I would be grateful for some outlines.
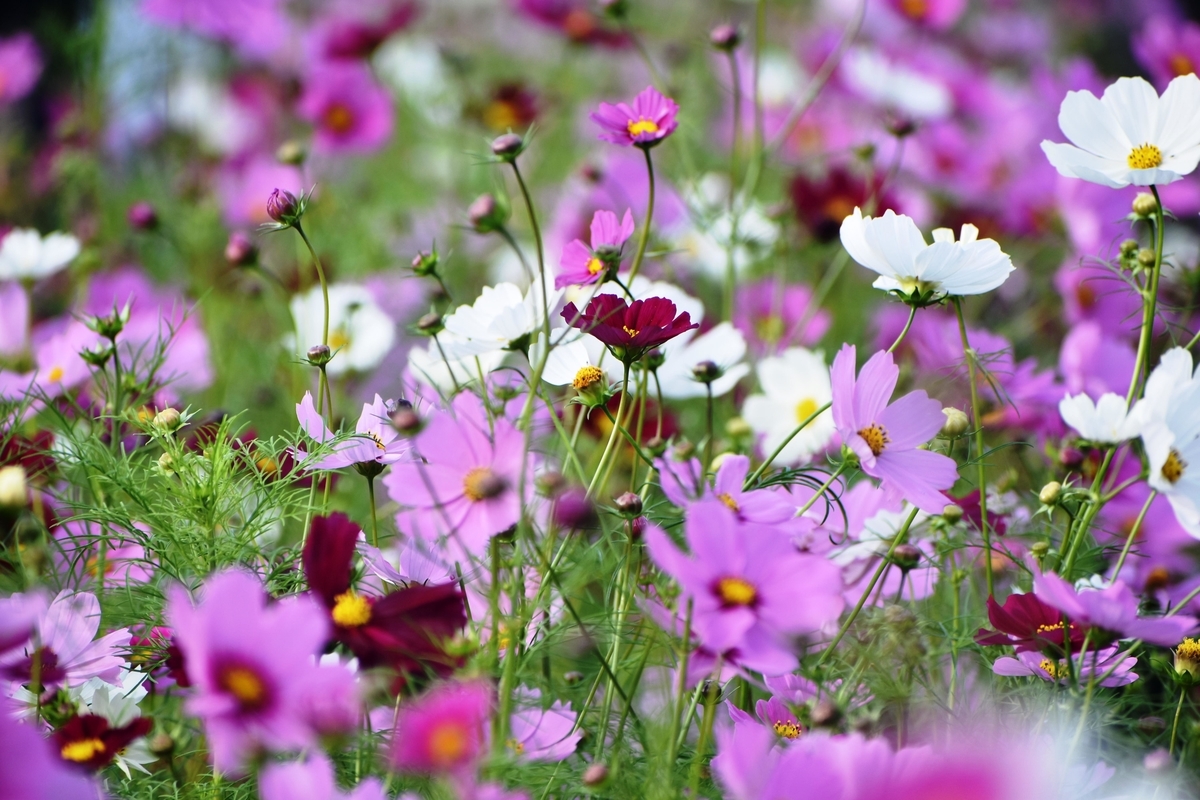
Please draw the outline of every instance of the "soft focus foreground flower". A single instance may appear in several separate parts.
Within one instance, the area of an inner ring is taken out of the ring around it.
[[[390,420],[386,405],[378,393],[371,404],[364,403],[353,438],[334,443],[334,434],[328,430],[321,415],[316,412],[310,392],[306,392],[302,402],[296,405],[296,413],[302,429],[319,445],[331,444],[333,452],[322,457],[315,464],[305,464],[306,468],[323,470],[338,469],[361,464],[372,473],[403,458],[409,450],[408,442],[400,439]],[[297,455],[302,461],[306,459],[305,453],[299,451]]]
[[[5,598],[0,598],[0,656],[26,642],[38,626],[38,621],[45,613],[48,605],[45,595],[35,592],[20,594],[15,594]]]
[[[1059,112],[1059,126],[1073,145],[1043,141],[1041,146],[1051,164],[1063,175],[1115,188],[1131,185],[1145,186],[1169,184],[1192,172],[1200,159],[1200,78],[1188,73],[1173,79],[1160,97],[1151,85],[1140,77],[1121,78],[1107,87],[1099,100],[1089,91],[1068,92]]]
[[[1095,403],[1087,394],[1068,395],[1059,402],[1059,410],[1064,422],[1077,431],[1083,439],[1096,443],[1114,444],[1134,437],[1138,434],[1136,419],[1131,419],[1124,398],[1114,393],[1105,393]]]
[[[321,153],[368,152],[382,147],[391,136],[394,114],[390,96],[386,90],[377,84],[367,66],[351,63],[326,63],[316,68],[306,76],[304,90],[298,102],[298,113],[315,126],[314,150]]]
[[[664,364],[657,369],[657,378],[664,398],[681,399],[706,396],[709,390],[715,398],[731,391],[750,370],[749,365],[742,363],[747,349],[743,334],[726,321],[698,335],[689,330],[663,345]],[[710,371],[714,376],[706,382],[701,376],[707,377]]]
[[[285,44],[289,31],[289,20],[284,16],[281,0],[197,0],[180,4],[177,0],[142,0],[140,7],[143,14],[161,24],[191,30],[198,34],[234,45],[241,53],[253,58],[264,58],[272,54]]]
[[[568,303],[561,313],[562,318],[570,325],[589,334],[614,350],[614,355],[627,364],[637,360],[647,351],[662,344],[699,325],[692,323],[688,311],[677,315],[675,303],[657,296],[628,303],[616,295],[601,294],[590,301],[584,311],[580,312],[573,303]]]
[[[1154,15],[1149,18],[1140,33],[1133,37],[1133,50],[1136,57],[1148,70],[1158,85],[1165,86],[1174,78],[1194,73],[1200,65],[1200,25],[1191,20],[1182,20],[1162,15]]]
[[[401,771],[464,776],[469,774],[477,761],[485,752],[488,741],[488,719],[493,705],[493,690],[489,685],[477,681],[439,684],[424,695],[401,707],[397,715],[391,752],[391,765]]]
[[[67,266],[80,252],[80,242],[72,235],[59,232],[50,233],[44,237],[35,230],[18,228],[8,232],[0,243],[0,281],[11,280],[37,280],[55,273]]]
[[[41,55],[34,38],[29,33],[20,33],[0,41],[0,104],[8,104],[19,100],[31,91],[41,74],[43,65]]]
[[[75,593],[66,589],[58,594],[37,623],[36,636],[29,639],[23,649],[12,651],[0,658],[0,671],[6,677],[27,684],[32,680],[35,663],[41,687],[78,686],[94,676],[108,681],[115,680],[124,662],[121,652],[129,646],[131,635],[128,629],[119,629],[96,639],[101,623],[100,605],[95,596],[88,592]]]
[[[1041,600],[1062,612],[1073,622],[1085,628],[1096,628],[1122,638],[1137,638],[1153,644],[1168,646],[1174,645],[1197,627],[1196,618],[1182,615],[1167,617],[1138,617],[1138,600],[1121,580],[1104,589],[1085,588],[1078,591],[1062,578],[1052,573],[1044,573],[1034,577],[1034,592]]]
[[[954,97],[942,82],[916,71],[897,59],[890,59],[876,50],[858,46],[847,53],[841,67],[845,80],[854,91],[886,110],[914,120],[933,120],[947,116],[953,109]]]
[[[678,108],[677,104],[650,86],[636,96],[632,105],[601,103],[597,111],[590,114],[590,118],[603,129],[598,138],[620,145],[647,148],[655,146],[676,130]]]
[[[165,617],[175,632],[175,639],[185,659],[193,690],[185,706],[204,723],[214,767],[237,774],[258,750],[303,748],[313,743],[317,732],[304,716],[310,687],[321,685],[326,692],[327,669],[314,664],[314,657],[321,652],[330,628],[327,617],[314,599],[299,596],[269,606],[260,580],[243,571],[231,570],[210,577],[203,588],[199,605],[195,605],[182,587],[171,591]],[[343,680],[353,682],[353,674],[338,668]]]
[[[992,239],[978,239],[978,230],[974,225],[964,224],[957,242],[951,229],[941,228],[933,230],[934,243],[928,244],[912,219],[889,210],[881,218],[864,217],[858,207],[853,214],[846,217],[841,226],[841,240],[847,251],[857,262],[880,275],[873,286],[912,299],[951,295],[955,296],[981,294],[999,287],[1014,269],[1010,259]]]
[[[147,734],[152,726],[151,719],[139,717],[122,726],[115,727],[103,716],[87,714],[73,716],[55,732],[55,741],[64,760],[78,764],[94,770],[99,770],[111,763],[116,755],[138,738]]]
[[[945,421],[940,404],[921,391],[911,392],[893,403],[888,403],[900,374],[890,353],[879,351],[869,359],[855,378],[856,347],[846,344],[835,358],[831,371],[833,420],[843,443],[853,451],[865,473],[881,480],[883,487],[896,497],[905,499],[929,514],[941,514],[948,501],[941,492],[952,487],[958,476],[956,463],[946,456],[917,448],[937,435]]]
[[[23,723],[14,718],[9,707],[0,701],[0,796],[8,800],[97,800],[101,795],[98,786],[82,772],[59,757],[51,743],[45,740],[35,726]]]
[[[545,708],[540,693],[535,690],[519,689],[516,699],[518,706],[513,713],[510,725],[511,739],[506,743],[510,750],[520,758],[537,761],[561,761],[573,754],[583,735],[577,728],[577,715],[571,711],[570,706],[561,701],[555,701]]]
[[[259,774],[258,783],[261,800],[385,800],[387,795],[377,778],[365,778],[353,791],[342,793],[336,786],[333,765],[323,753],[318,752],[303,761],[284,763],[268,763]]]
[[[619,266],[622,246],[635,230],[631,211],[627,209],[623,218],[619,223],[615,213],[605,210],[595,211],[590,227],[590,247],[578,239],[570,241],[564,248],[560,264],[560,270],[555,282],[556,289],[571,285],[582,285],[594,283],[603,279]]]
[[[328,345],[334,354],[326,369],[331,377],[354,371],[367,371],[377,367],[391,349],[395,339],[395,324],[376,302],[367,288],[352,284],[333,284],[329,286],[330,317]],[[302,356],[311,347],[321,343],[324,311],[324,305],[320,286],[315,286],[307,292],[293,297],[290,304],[296,335],[293,345],[295,351]]]
[[[742,415],[755,433],[762,437],[761,448],[767,453],[773,452],[820,408],[832,400],[830,374],[821,353],[801,348],[789,348],[779,355],[760,359],[755,370],[763,393],[750,395],[743,404]],[[778,457],[779,463],[790,464],[806,461],[828,444],[834,432],[833,415],[825,410],[791,438]]]

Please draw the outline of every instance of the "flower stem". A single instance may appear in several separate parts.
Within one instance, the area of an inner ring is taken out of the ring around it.
[[[377,515],[374,485],[374,476],[366,476],[371,516],[371,545],[378,548],[378,538]]]
[[[689,783],[690,788],[689,797],[695,798],[700,796],[698,791],[700,778],[709,739],[712,731],[719,692],[719,685],[720,663],[718,662],[711,679],[711,684],[703,689],[705,708],[696,749],[691,768]]]
[[[989,597],[994,596],[994,578],[992,566],[992,553],[987,511],[986,469],[984,459],[984,450],[983,423],[976,376],[975,353],[969,344],[966,327],[961,305],[961,299],[956,297],[954,301],[963,351],[968,366],[969,382],[976,442],[980,512],[980,525],[984,543],[986,585]]]
[[[640,269],[648,243],[655,202],[655,177],[649,148],[642,148],[646,163],[649,184],[648,201],[645,221],[639,239],[637,249],[626,280],[630,285]]]
[[[1112,573],[1114,580],[1118,579],[1123,565],[1130,551],[1132,543],[1140,529],[1150,506],[1157,496],[1157,490],[1152,490],[1146,500],[1130,530],[1124,546]]]
[[[705,383],[706,395],[706,408],[707,436],[705,446],[705,455],[703,467],[704,470],[711,468],[713,453],[714,425],[714,401],[711,382]]]
[[[792,440],[821,414],[831,407],[831,402],[827,402],[815,411],[799,424],[745,481],[744,488],[748,489],[759,479]]]
[[[835,481],[839,477],[847,470],[847,463],[842,461],[828,479],[801,508],[797,511],[795,517],[803,516],[812,506],[830,487]]]
[[[1175,744],[1177,731],[1183,705],[1186,694],[1186,689],[1181,688],[1173,720],[1169,744],[1169,754],[1173,755]]]
[[[918,306],[913,304],[910,308],[910,312],[905,325],[896,339],[888,349],[887,352],[892,354],[905,338],[909,331],[915,318]]]
[[[612,454],[615,442],[619,432],[629,392],[628,382],[629,378],[629,364],[624,367],[624,375],[621,395],[613,426],[607,443],[595,472],[586,493],[587,498],[591,499],[598,488],[601,476],[607,472],[606,466]]]

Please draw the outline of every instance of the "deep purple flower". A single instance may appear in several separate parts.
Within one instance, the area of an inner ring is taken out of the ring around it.
[[[1153,618],[1138,617],[1138,601],[1124,581],[1115,581],[1106,589],[1085,589],[1078,591],[1067,581],[1052,573],[1044,573],[1034,577],[1034,591],[1040,599],[1064,613],[1073,622],[1087,628],[1096,628],[1122,638],[1135,638],[1163,646],[1174,646],[1197,627],[1196,618],[1183,615]]]
[[[289,224],[295,217],[300,206],[298,198],[291,192],[276,187],[268,197],[266,204],[267,214],[272,220],[282,224]]]
[[[619,223],[615,213],[605,210],[595,211],[590,228],[590,247],[577,238],[564,247],[559,273],[555,282],[556,289],[572,285],[584,285],[599,282],[619,266],[622,246],[635,230],[632,212],[627,209],[623,218]]]
[[[881,480],[883,486],[891,495],[902,498],[930,514],[940,514],[948,502],[940,492],[953,486],[958,476],[956,463],[946,456],[917,448],[937,435],[945,420],[940,404],[922,391],[911,392],[893,403],[888,403],[897,383],[899,371],[890,353],[882,350],[870,358],[855,379],[856,348],[846,343],[835,358],[831,369],[832,409],[835,424],[844,444],[853,451],[865,473]]]
[[[573,43],[611,47],[621,47],[629,40],[622,32],[603,26],[602,21],[592,9],[593,3],[588,0],[509,0],[517,11],[547,27],[560,31]]]
[[[677,128],[678,105],[650,85],[635,97],[632,107],[624,103],[613,104],[601,103],[597,111],[590,114],[590,118],[603,129],[598,138],[620,145],[647,148],[655,146],[668,136]]]
[[[297,107],[299,115],[315,126],[314,151],[323,153],[370,152],[381,148],[391,136],[394,114],[390,94],[375,81],[367,67],[352,63],[328,63],[314,70],[306,77],[304,90]]]
[[[567,303],[560,316],[570,325],[588,333],[611,348],[620,348],[622,360],[631,363],[641,357],[644,353],[669,341],[685,331],[700,327],[692,323],[688,311],[678,315],[675,304],[666,298],[652,297],[627,303],[617,295],[604,294],[593,297],[585,311],[581,313],[573,303]]]
[[[1062,611],[1045,603],[1035,594],[1011,594],[1001,607],[992,596],[987,599],[989,621],[995,630],[980,629],[974,638],[980,645],[1010,645],[1015,647],[1018,653],[1040,651],[1050,647],[1062,649],[1064,645]],[[1074,652],[1081,648],[1085,633],[1073,618],[1070,622],[1069,648]]]
[[[156,211],[150,203],[143,201],[139,201],[130,206],[127,213],[127,220],[131,227],[140,230],[150,230],[154,228],[158,225],[159,219]]]

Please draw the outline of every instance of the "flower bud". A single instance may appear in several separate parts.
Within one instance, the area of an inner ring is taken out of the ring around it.
[[[1079,469],[1083,464],[1085,460],[1085,456],[1083,452],[1073,447],[1068,447],[1062,449],[1059,453],[1058,459],[1060,464],[1065,467],[1072,470]]]
[[[97,343],[90,348],[80,351],[79,355],[83,360],[91,366],[98,369],[103,369],[111,358],[115,350],[114,346]]]
[[[670,456],[673,460],[681,462],[689,460],[695,453],[696,449],[694,444],[686,440],[678,443],[673,449]]]
[[[1192,637],[1186,637],[1177,647],[1174,652],[1174,669],[1177,674],[1187,674],[1194,678],[1200,678],[1200,639]]]
[[[646,354],[643,358],[641,363],[644,368],[649,371],[654,371],[661,367],[665,361],[665,356],[661,350],[655,349]]]
[[[169,475],[174,473],[174,469],[175,463],[172,454],[168,452],[163,452],[157,461],[158,467],[165,473]]]
[[[416,326],[419,331],[427,335],[432,336],[436,335],[442,331],[444,326],[443,321],[443,317],[435,312],[431,312],[424,315],[418,319]]]
[[[559,527],[574,530],[589,528],[594,526],[597,521],[596,510],[584,490],[578,486],[558,494],[553,505],[552,518]]]
[[[609,773],[607,766],[601,763],[595,763],[588,766],[585,770],[582,777],[582,783],[588,787],[596,787],[602,784],[607,780]]]
[[[422,426],[422,420],[415,410],[410,407],[406,408],[399,408],[390,414],[390,418],[392,425],[400,434],[411,435],[419,431]]]
[[[615,499],[614,504],[619,513],[627,518],[631,519],[640,515],[643,509],[643,503],[642,499],[638,494],[631,492],[626,492]]]
[[[741,37],[740,32],[736,26],[731,24],[721,24],[714,28],[710,34],[710,42],[713,47],[719,50],[727,51],[731,51],[737,48],[741,41]]]
[[[569,488],[566,479],[561,473],[554,471],[549,471],[540,475],[535,478],[535,487],[538,493],[544,497],[553,498],[564,492]]]
[[[148,747],[151,752],[156,755],[162,757],[170,755],[173,751],[175,747],[175,741],[171,736],[161,731],[148,741]]]
[[[726,422],[725,429],[726,434],[732,438],[740,438],[749,436],[754,432],[749,425],[741,416],[731,418]]]
[[[1137,251],[1139,247],[1139,243],[1133,239],[1125,239],[1120,245],[1120,253],[1122,257],[1131,258]]]
[[[654,436],[645,443],[645,448],[652,456],[657,457],[661,456],[666,451],[667,442],[662,437]]]
[[[962,507],[956,504],[948,504],[943,509],[942,516],[945,521],[949,523],[956,523],[962,519],[964,514]]]
[[[582,672],[577,671],[569,671],[563,674],[563,680],[569,685],[576,685],[580,683],[585,676]]]
[[[1148,248],[1143,248],[1138,250],[1136,258],[1138,263],[1144,267],[1152,267],[1154,264],[1156,259],[1155,250]]]
[[[629,535],[632,541],[638,542],[642,539],[648,521],[645,516],[637,516],[629,521]]]
[[[1175,760],[1172,754],[1165,748],[1161,747],[1146,754],[1143,759],[1143,768],[1150,773],[1161,773],[1166,772],[1174,768]]]
[[[946,418],[940,431],[940,435],[945,438],[955,438],[964,434],[969,429],[969,419],[963,411],[957,408],[951,407],[946,407],[941,410]]]
[[[906,572],[911,570],[919,564],[922,553],[916,546],[909,544],[900,544],[893,549],[892,556],[893,563],[901,569]]]
[[[821,699],[815,704],[810,713],[810,721],[813,727],[833,727],[837,725],[841,717],[840,711],[836,705],[827,699]]]
[[[303,164],[307,157],[307,152],[303,144],[296,140],[287,140],[280,145],[276,151],[276,159],[281,163],[296,166]]]
[[[154,207],[147,202],[143,201],[139,201],[130,206],[127,213],[127,220],[131,227],[138,230],[151,230],[157,227],[159,220]]]
[[[1062,486],[1060,482],[1056,481],[1051,481],[1041,488],[1039,495],[1039,501],[1044,505],[1054,505],[1060,497]]]
[[[178,410],[172,407],[168,407],[158,412],[153,418],[151,423],[153,427],[161,431],[168,432],[172,432],[179,428],[183,421],[182,416]]]
[[[524,139],[518,134],[510,132],[497,137],[492,141],[491,148],[493,154],[505,161],[514,161],[524,148]]]
[[[232,266],[246,266],[254,263],[257,257],[257,249],[250,238],[244,232],[236,231],[230,235],[224,251],[225,260]]]
[[[1142,217],[1148,217],[1156,213],[1158,203],[1153,194],[1146,192],[1139,192],[1132,202],[1132,212],[1136,215]]]
[[[25,469],[19,465],[11,465],[0,468],[0,508],[15,509],[25,507],[27,500],[27,485]]]
[[[319,344],[310,348],[307,352],[307,359],[309,364],[319,368],[325,366],[332,358],[332,353],[329,345]]]
[[[508,211],[507,206],[490,193],[485,193],[472,202],[467,211],[468,220],[476,232],[485,234],[499,230],[504,224],[508,217]]]
[[[298,198],[292,192],[275,188],[267,199],[266,208],[269,217],[278,223],[285,225],[292,225],[297,219],[300,206]]]
[[[414,257],[411,263],[412,270],[417,276],[424,277],[436,274],[439,263],[439,255],[435,249],[430,251],[420,251]]]
[[[1031,554],[1040,562],[1043,560],[1050,550],[1050,546],[1048,542],[1040,541],[1033,544],[1030,549]]]
[[[719,378],[723,374],[724,370],[714,362],[709,360],[698,362],[692,369],[692,373],[694,380],[706,384],[710,384]]]

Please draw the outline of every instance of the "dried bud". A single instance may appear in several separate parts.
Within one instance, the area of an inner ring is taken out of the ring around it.
[[[178,429],[183,421],[182,416],[178,410],[172,407],[168,407],[158,412],[153,418],[151,423],[153,427],[161,431],[168,432],[172,432]]]
[[[1142,217],[1148,217],[1155,214],[1158,206],[1158,203],[1153,194],[1146,192],[1139,192],[1135,197],[1132,203],[1132,212],[1136,215]]]
[[[726,434],[732,438],[739,438],[751,436],[754,431],[741,416],[731,418],[726,422],[725,429]]]
[[[956,504],[948,504],[943,508],[942,516],[945,521],[953,524],[961,520],[964,514],[962,507]]]
[[[912,570],[919,564],[922,553],[916,546],[909,544],[900,544],[895,547],[892,554],[892,561],[902,570],[906,572]]]
[[[411,263],[412,270],[417,276],[424,277],[436,274],[439,263],[439,255],[435,249],[428,251],[420,251],[414,257]]]
[[[307,359],[309,364],[319,368],[325,366],[332,358],[332,351],[328,345],[320,344],[312,347],[307,351]]]
[[[1060,497],[1062,486],[1060,482],[1056,481],[1051,481],[1041,488],[1038,496],[1040,501],[1043,505],[1054,505]]]
[[[1152,267],[1154,264],[1156,259],[1155,250],[1147,248],[1142,248],[1137,253],[1137,262],[1144,267]]]
[[[499,230],[504,224],[508,217],[508,210],[506,205],[498,200],[494,195],[488,193],[480,196],[468,207],[467,214],[469,221],[476,232],[485,234]]]
[[[1129,258],[1133,257],[1136,253],[1139,247],[1139,243],[1133,239],[1125,239],[1120,245],[1120,253],[1122,257]]]
[[[1145,716],[1137,720],[1136,727],[1140,732],[1150,735],[1164,731],[1166,728],[1166,722],[1162,717],[1154,716]]]
[[[302,143],[296,140],[287,140],[280,145],[276,152],[276,159],[281,163],[296,166],[303,164],[307,157],[307,152]]]
[[[712,361],[707,360],[697,363],[692,369],[692,374],[694,379],[700,383],[709,384],[721,377],[724,371],[719,365]]]
[[[432,336],[436,335],[442,331],[444,326],[443,321],[443,316],[434,312],[426,314],[419,318],[416,324],[417,329],[424,334]]]
[[[27,500],[27,485],[25,469],[19,465],[11,465],[0,468],[0,508],[15,509],[25,507]]]
[[[957,408],[950,407],[946,407],[941,410],[946,418],[940,431],[941,436],[947,438],[955,438],[964,434],[969,429],[969,419],[963,411]]]
[[[599,763],[595,763],[588,766],[583,773],[582,780],[583,784],[588,787],[598,787],[608,779],[609,771],[606,765]]]
[[[737,48],[741,41],[741,37],[740,32],[736,26],[731,24],[722,24],[714,28],[710,34],[710,42],[713,47],[719,50],[731,51]]]
[[[297,197],[288,191],[275,188],[267,200],[266,209],[269,217],[278,223],[291,226],[297,221],[300,203]]]
[[[497,137],[492,141],[491,148],[493,154],[505,161],[514,161],[524,148],[524,139],[518,134],[510,132]]]
[[[246,266],[254,263],[257,258],[257,249],[250,238],[243,232],[235,231],[230,236],[226,245],[224,255],[227,262],[234,266]]]
[[[151,230],[157,227],[159,220],[154,207],[145,201],[139,201],[130,206],[127,213],[127,221],[132,228],[139,230]]]
[[[642,499],[638,494],[631,492],[626,492],[615,499],[614,504],[619,513],[629,519],[635,518],[641,514],[643,509],[643,503]]]

